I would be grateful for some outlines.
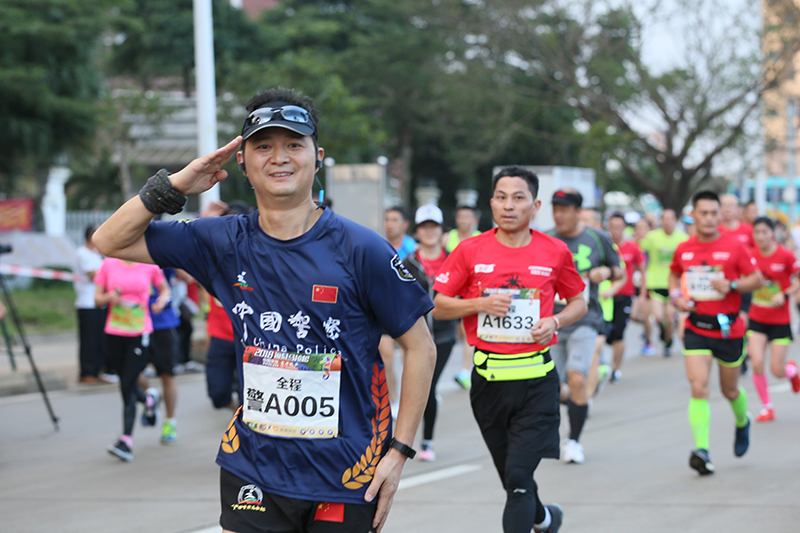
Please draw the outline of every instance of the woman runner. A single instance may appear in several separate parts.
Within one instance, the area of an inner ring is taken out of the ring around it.
[[[800,268],[800,264],[789,250],[776,243],[774,233],[774,222],[765,216],[754,220],[753,235],[756,245],[752,252],[764,279],[764,286],[754,292],[750,312],[748,350],[753,366],[753,381],[763,407],[756,420],[762,422],[774,420],[774,409],[770,399],[764,367],[767,345],[770,345],[772,354],[770,367],[773,375],[779,378],[788,377],[795,393],[800,392],[800,378],[797,365],[794,361],[785,362],[788,347],[792,340],[789,309],[788,295],[794,293],[800,286],[796,275]]]

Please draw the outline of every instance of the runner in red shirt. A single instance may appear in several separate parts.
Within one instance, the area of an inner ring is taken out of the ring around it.
[[[755,247],[755,243],[753,239],[753,229],[751,225],[740,220],[740,216],[742,209],[736,196],[731,194],[726,194],[721,197],[721,222],[718,228],[721,233],[732,233],[749,251]],[[750,306],[752,297],[752,293],[743,293],[741,296],[741,304],[740,315],[744,323],[745,329],[748,328]],[[747,338],[745,338],[745,352],[746,354],[741,366],[741,374],[746,373],[748,353],[747,344]]]
[[[746,246],[748,250],[752,250],[755,246],[753,235],[753,227],[749,224],[740,220],[738,215],[741,209],[737,196],[730,194],[726,194],[720,197],[721,209],[721,221],[718,227],[720,233],[724,233],[728,232],[734,234],[741,243]]]
[[[766,217],[759,217],[754,222],[754,239],[757,245],[753,250],[753,255],[765,281],[764,286],[753,293],[748,332],[748,350],[753,366],[753,382],[763,405],[762,409],[756,420],[762,422],[774,420],[774,410],[770,399],[764,367],[767,344],[772,348],[771,367],[773,375],[779,378],[789,377],[795,393],[800,392],[800,377],[797,365],[794,361],[786,361],[788,347],[792,340],[788,295],[796,292],[800,285],[796,275],[800,268],[800,264],[792,252],[776,243],[774,236],[774,222]]]
[[[669,278],[670,299],[680,311],[688,312],[684,342],[684,351],[687,376],[692,388],[692,396],[689,405],[689,419],[697,448],[690,454],[690,466],[702,475],[713,474],[714,468],[708,453],[710,415],[709,398],[709,377],[713,360],[718,360],[721,392],[730,401],[736,420],[734,452],[737,457],[744,455],[749,445],[750,416],[747,412],[747,398],[745,389],[737,385],[743,354],[744,323],[739,316],[741,301],[740,292],[749,292],[761,287],[762,281],[750,254],[733,235],[719,233],[720,199],[712,191],[700,191],[693,198],[693,217],[697,226],[697,234],[678,246],[674,255]]]
[[[614,358],[610,380],[611,384],[617,382],[621,376],[620,368],[622,363],[625,347],[624,338],[624,332],[631,314],[635,292],[633,281],[635,271],[640,272],[640,286],[645,287],[647,260],[640,247],[633,241],[624,238],[624,232],[627,226],[623,213],[616,212],[611,215],[608,224],[608,230],[613,242],[618,247],[620,258],[624,261],[626,272],[625,281],[614,295],[614,313],[612,321],[612,330],[606,341],[612,347]],[[640,306],[646,305],[647,292],[642,290],[637,298]],[[616,284],[611,284],[613,289]]]
[[[434,317],[438,319],[463,319],[468,342],[476,347],[470,397],[474,414],[507,494],[503,523],[504,533],[538,531],[555,533],[560,527],[564,513],[558,505],[541,505],[533,475],[541,458],[559,458],[559,380],[548,347],[557,342],[556,330],[574,323],[587,313],[587,305],[582,293],[585,286],[573,264],[572,254],[564,243],[537,231],[530,230],[528,226],[542,203],[536,198],[539,186],[538,176],[523,167],[506,167],[493,177],[493,196],[490,202],[497,228],[462,242],[447,259],[434,285]],[[556,315],[552,314],[556,291],[568,301],[566,307]]]

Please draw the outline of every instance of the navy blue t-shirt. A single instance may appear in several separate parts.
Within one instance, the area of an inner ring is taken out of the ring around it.
[[[184,268],[218,298],[232,320],[244,403],[224,434],[216,462],[223,468],[271,493],[307,500],[360,503],[392,434],[388,392],[378,346],[382,330],[397,338],[433,307],[432,301],[403,266],[391,245],[376,233],[326,210],[308,233],[285,242],[266,235],[258,224],[258,214],[199,219],[188,222],[152,222],[145,235],[149,253],[158,265]]]

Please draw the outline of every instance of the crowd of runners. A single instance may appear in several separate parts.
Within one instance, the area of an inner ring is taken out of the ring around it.
[[[558,532],[565,517],[560,505],[542,503],[534,474],[542,458],[580,464],[593,457],[580,440],[591,406],[606,383],[624,383],[625,328],[630,318],[644,324],[643,355],[673,357],[681,344],[691,390],[687,413],[694,442],[688,465],[703,476],[715,472],[710,456],[709,372],[716,361],[721,391],[733,409],[733,453],[740,458],[749,449],[751,421],[746,392],[739,384],[743,361],[749,356],[754,384],[763,407],[756,420],[766,422],[777,418],[766,384],[766,368],[800,392],[797,364],[786,359],[791,335],[789,301],[799,288],[795,256],[776,241],[774,221],[763,217],[741,222],[737,198],[706,191],[696,193],[685,216],[665,208],[657,225],[652,215],[586,210],[581,192],[567,187],[540,199],[538,176],[524,167],[503,167],[492,177],[492,230],[477,232],[478,206],[460,206],[453,231],[445,233],[443,212],[433,204],[419,207],[413,218],[415,239],[406,234],[412,222],[401,207],[386,211],[386,240],[315,202],[311,190],[325,153],[318,140],[318,115],[310,100],[289,89],[271,89],[252,98],[240,137],[173,174],[161,170],[96,232],[93,242],[104,255],[119,258],[100,270],[96,300],[119,305],[114,274],[142,263],[181,269],[198,281],[213,298],[217,318],[230,328],[215,327],[209,371],[219,376],[213,397],[215,407],[238,407],[220,443],[221,525],[226,532],[306,531],[323,533],[380,531],[385,523],[406,459],[435,460],[436,385],[454,346],[461,338],[465,362],[455,381],[469,391],[471,407],[507,497],[501,524],[505,533]],[[220,168],[233,154],[253,188],[258,209],[250,213],[201,217],[189,222],[152,222],[154,214],[180,212],[187,195],[203,192],[228,175]],[[134,377],[141,369],[135,354],[153,328],[146,310],[111,319],[119,353],[134,353],[121,381],[124,404],[124,435],[115,446],[128,454],[137,394]],[[141,281],[129,291],[145,302],[144,285],[163,288],[155,307],[166,306],[169,292],[159,269],[141,266]],[[535,218],[543,201],[552,203],[553,221]],[[567,435],[558,434],[562,410],[569,421]],[[133,321],[137,327],[133,341],[125,332]],[[420,451],[412,449],[422,425]],[[552,231],[531,230],[533,223]],[[150,407],[158,398],[142,398]]]

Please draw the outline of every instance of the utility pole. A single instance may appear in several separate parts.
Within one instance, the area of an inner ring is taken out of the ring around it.
[[[797,188],[795,183],[796,167],[796,148],[795,144],[796,130],[795,121],[796,115],[795,102],[793,98],[787,99],[787,143],[788,165],[788,209],[789,223],[790,227],[796,222],[797,202]]]
[[[194,30],[197,115],[198,149],[198,156],[202,156],[218,149],[214,48],[212,9],[211,0],[193,0]],[[218,183],[208,191],[200,194],[200,206],[201,210],[212,201],[220,199]]]

